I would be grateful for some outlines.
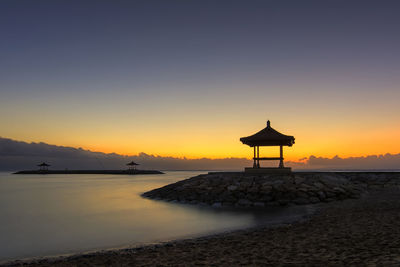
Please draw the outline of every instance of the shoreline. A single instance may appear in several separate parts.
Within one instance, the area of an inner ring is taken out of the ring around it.
[[[267,221],[257,225],[236,229],[229,229],[218,232],[213,232],[203,235],[190,235],[179,238],[161,241],[147,242],[134,245],[130,245],[108,248],[88,250],[76,253],[70,253],[24,258],[0,261],[0,266],[42,266],[42,264],[49,264],[49,266],[60,263],[63,265],[69,266],[67,262],[79,258],[95,257],[98,256],[129,253],[133,253],[149,249],[151,250],[163,247],[169,247],[174,246],[177,244],[188,242],[203,242],[207,240],[222,238],[226,237],[228,235],[234,235],[240,233],[251,233],[251,232],[263,229],[271,229],[304,222],[309,220],[323,210],[325,205],[323,204],[309,204],[308,207],[313,210],[309,213],[300,215],[285,221],[276,222],[276,223]],[[187,204],[177,203],[180,205],[189,205]]]
[[[258,227],[203,237],[171,241],[165,243],[108,251],[99,251],[87,254],[77,254],[65,257],[39,259],[28,261],[12,261],[2,264],[2,266],[73,266],[82,265],[147,266],[154,265],[179,266],[200,264],[207,265],[229,266],[236,265],[269,265],[289,264],[314,266],[319,265],[385,265],[400,264],[400,212],[400,188],[384,188],[372,192],[361,198],[323,204],[313,215],[304,220],[289,224],[272,227]]]
[[[100,248],[96,248],[78,252],[52,254],[52,255],[26,257],[22,258],[17,258],[5,260],[0,260],[0,266],[14,266],[35,264],[38,262],[46,261],[51,262],[61,260],[67,260],[71,258],[93,256],[110,253],[122,253],[125,251],[130,251],[135,250],[139,251],[150,248],[157,248],[163,246],[169,246],[173,244],[184,242],[205,240],[213,238],[218,238],[223,236],[240,232],[249,232],[265,228],[274,228],[284,226],[290,224],[302,222],[308,220],[319,212],[324,208],[324,204],[310,204],[302,206],[307,208],[307,213],[302,213],[297,210],[298,214],[281,219],[277,222],[273,221],[265,221],[254,225],[241,228],[226,229],[221,231],[216,230],[203,234],[189,234],[184,236],[162,240],[157,240],[128,245],[124,245],[112,247]],[[256,208],[252,208],[253,211],[262,212],[266,212],[266,209]],[[215,208],[202,205],[198,206],[210,209],[215,209],[219,210],[225,208]],[[233,210],[246,210],[243,208],[236,208]],[[189,204],[177,203],[177,205],[191,205]],[[286,208],[288,207],[273,207],[277,209]],[[292,208],[301,208],[293,206]],[[161,200],[153,200],[156,201],[163,201]]]

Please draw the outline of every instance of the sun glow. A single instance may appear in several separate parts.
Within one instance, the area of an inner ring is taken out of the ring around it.
[[[80,135],[79,138],[72,138],[76,135],[61,138],[57,135],[41,138],[37,136],[34,140],[21,136],[22,140],[38,142],[43,141],[47,143],[66,146],[81,147],[88,150],[109,153],[116,153],[124,155],[136,155],[142,152],[152,155],[194,159],[204,157],[213,159],[234,157],[251,159],[253,155],[253,149],[239,141],[240,137],[252,134],[261,129],[253,126],[248,129],[232,127],[231,129],[221,128],[205,129],[187,126],[190,127],[165,131],[158,129],[153,129],[146,131],[106,132],[101,131],[97,134]],[[295,144],[291,147],[284,147],[284,154],[285,160],[294,161],[313,155],[323,157],[332,157],[336,155],[343,157],[374,155],[390,153],[399,153],[400,149],[397,139],[400,134],[400,127],[396,126],[379,127],[364,129],[360,135],[360,129],[353,129],[351,125],[343,126],[347,131],[336,130],[323,128],[316,128],[312,132],[307,128],[297,128],[293,126],[285,130],[282,122],[276,129],[283,133],[296,136]],[[261,147],[260,154],[264,156],[279,156],[279,147]]]

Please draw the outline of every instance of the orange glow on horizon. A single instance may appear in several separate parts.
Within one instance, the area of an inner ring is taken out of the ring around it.
[[[258,119],[234,119],[224,120],[218,117],[214,118],[208,117],[199,117],[195,122],[189,121],[169,121],[139,122],[132,125],[125,124],[121,121],[116,121],[112,124],[106,123],[81,124],[74,127],[62,121],[54,121],[51,127],[41,121],[30,121],[26,124],[14,124],[14,127],[6,127],[2,133],[3,137],[29,142],[42,142],[62,146],[79,147],[96,152],[113,153],[124,155],[136,155],[142,152],[151,155],[166,157],[185,158],[191,159],[208,158],[214,159],[223,158],[252,158],[252,148],[241,143],[239,138],[253,134],[265,127],[265,122]],[[322,119],[296,120],[283,117],[279,119],[271,120],[271,126],[284,134],[292,135],[297,139],[292,147],[284,147],[284,157],[286,161],[298,161],[305,157],[313,156],[330,158],[337,155],[341,157],[355,157],[390,153],[395,154],[400,153],[400,144],[397,139],[400,134],[400,123],[395,123],[397,119],[388,117],[377,122],[373,126],[369,124],[368,119],[343,121],[339,119],[328,122]],[[279,147],[270,148],[262,147],[260,153],[265,156],[272,156],[279,155]],[[29,133],[24,129],[30,129]]]
[[[397,139],[400,134],[400,127],[386,129],[373,129],[360,135],[356,132],[331,132],[331,136],[327,136],[322,133],[299,132],[296,138],[296,143],[291,147],[284,147],[284,156],[286,161],[300,161],[301,158],[312,156],[331,158],[337,155],[342,158],[351,157],[358,157],[372,155],[380,155],[388,153],[395,154],[400,153],[400,146],[397,142]],[[128,156],[135,156],[142,152],[147,154],[156,156],[195,159],[206,158],[215,159],[235,157],[251,159],[253,151],[252,148],[241,143],[238,138],[231,140],[227,140],[222,137],[214,136],[206,138],[197,136],[194,140],[181,136],[178,143],[163,144],[162,140],[155,142],[151,142],[143,138],[141,148],[137,148],[135,143],[130,143],[121,139],[121,141],[113,141],[97,145],[90,144],[86,145],[70,144],[71,146],[78,147],[96,152],[111,153],[115,153]],[[260,150],[261,155],[270,156],[279,156],[279,147],[261,147]],[[57,144],[65,146],[67,144]]]

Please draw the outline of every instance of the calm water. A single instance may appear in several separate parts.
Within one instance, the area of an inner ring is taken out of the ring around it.
[[[14,175],[7,173],[0,173],[0,261],[19,258],[75,253],[100,249],[115,248],[210,234],[268,223],[274,223],[293,220],[312,211],[305,207],[282,208],[265,211],[237,211],[170,203],[145,199],[139,196],[143,192],[205,172],[181,172],[168,172],[163,175],[138,175],[134,176],[112,175]]]

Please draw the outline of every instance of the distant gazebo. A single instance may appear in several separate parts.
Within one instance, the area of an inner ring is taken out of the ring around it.
[[[38,166],[40,171],[47,171],[49,166],[52,166],[44,162],[38,165],[36,166]]]
[[[136,166],[141,165],[139,164],[138,164],[133,161],[131,161],[131,162],[127,164],[128,168],[128,170],[136,170]]]
[[[254,148],[253,164],[253,168],[245,168],[245,172],[259,173],[266,172],[290,172],[292,168],[285,168],[283,161],[283,146],[292,146],[295,142],[295,138],[292,136],[285,135],[279,132],[272,128],[269,119],[267,122],[267,127],[256,133],[250,136],[239,138],[242,143]],[[260,146],[280,146],[280,157],[260,157],[259,150]],[[279,166],[276,168],[264,168],[260,167],[260,160],[279,160]]]

